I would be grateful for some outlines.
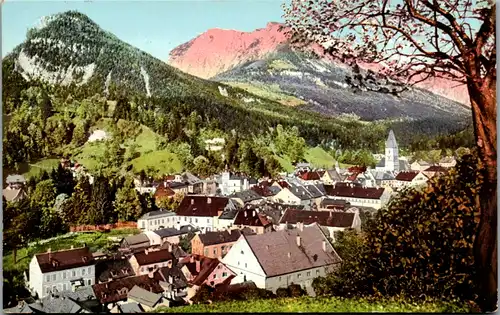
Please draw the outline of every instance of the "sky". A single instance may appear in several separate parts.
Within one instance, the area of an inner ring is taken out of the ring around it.
[[[35,25],[41,17],[70,10],[76,10],[87,15],[104,29],[111,32],[124,41],[143,50],[160,59],[166,61],[170,50],[192,39],[210,28],[233,29],[243,31],[252,31],[256,29],[265,27],[268,22],[282,22],[282,0],[241,0],[223,1],[219,0],[133,1],[72,0],[70,1],[6,0],[2,6],[2,58],[25,40],[27,30]]]

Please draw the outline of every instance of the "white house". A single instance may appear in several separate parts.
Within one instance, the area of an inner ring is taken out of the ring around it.
[[[95,284],[95,261],[88,247],[51,252],[50,248],[46,253],[36,254],[32,259],[29,266],[29,282],[28,287],[33,294],[37,294],[39,298],[46,297],[52,293],[69,290],[81,286],[89,286]]]
[[[223,172],[221,178],[221,184],[220,186],[222,195],[229,195],[238,192],[244,191],[250,189],[250,183],[248,179],[237,175],[232,174],[229,172]]]
[[[235,273],[236,277],[232,280],[232,284],[248,281],[253,281],[257,287],[266,289],[275,292],[279,288],[285,288],[292,284],[298,284],[305,288],[310,287],[315,278],[324,276],[338,265],[342,261],[317,223],[311,226],[300,229],[279,231],[255,235],[242,235],[223,259],[223,263]]]
[[[152,231],[164,228],[172,228],[177,227],[177,223],[178,219],[175,212],[163,211],[152,211],[145,214],[138,220],[138,226],[141,230],[146,231]]]
[[[368,187],[364,187],[358,184],[350,183],[337,183],[336,185],[330,186],[325,185],[326,192],[329,198],[334,199],[340,199],[345,200],[353,206],[370,207],[376,209],[382,208],[389,200],[393,191],[388,187],[378,188]]]
[[[224,212],[236,209],[235,202],[226,197],[199,196],[189,195],[184,197],[176,212],[177,223],[180,225],[190,224],[199,229],[202,233],[216,230],[220,225],[219,218]]]
[[[421,160],[416,160],[418,161],[414,161],[410,166],[410,169],[413,171],[422,171],[426,169],[431,166],[431,164],[425,161]]]

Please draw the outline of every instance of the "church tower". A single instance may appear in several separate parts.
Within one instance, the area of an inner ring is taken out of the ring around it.
[[[388,171],[394,171],[399,172],[399,164],[398,147],[395,136],[392,130],[390,130],[388,138],[386,142],[385,155],[385,170]]]

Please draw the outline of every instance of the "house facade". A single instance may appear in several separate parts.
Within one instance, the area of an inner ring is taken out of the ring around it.
[[[220,225],[218,219],[225,211],[229,211],[236,208],[233,202],[228,198],[223,197],[195,196],[188,195],[184,197],[176,212],[178,223],[182,225],[190,224],[199,229],[202,233],[216,230]]]
[[[266,289],[275,292],[279,288],[286,288],[292,283],[300,285],[305,288],[311,286],[314,279],[320,276],[324,276],[338,266],[341,260],[318,225],[314,225],[301,229],[289,230],[249,236],[243,235],[224,258],[223,263],[237,275],[231,283],[239,283],[253,280],[257,287]]]
[[[220,187],[222,195],[230,195],[234,193],[239,192],[250,189],[250,184],[247,178],[232,174],[229,172],[223,172],[221,178],[221,183]]]
[[[32,259],[29,266],[29,282],[28,286],[31,292],[41,298],[48,296],[52,293],[70,290],[76,287],[83,286],[89,286],[95,284],[95,267],[96,263],[88,247],[84,247],[74,249],[64,250],[53,252],[49,249],[47,253],[36,254]]]
[[[407,187],[416,187],[425,185],[427,183],[428,179],[423,173],[414,171],[409,171],[407,172],[399,172],[395,178],[392,187],[397,190],[406,188]]]
[[[207,232],[203,234],[199,234],[194,237],[191,241],[191,246],[192,254],[196,254],[202,256],[219,259],[225,256],[232,246],[239,238],[241,236],[241,232],[236,229],[232,230],[227,230],[221,231]]]
[[[347,201],[353,206],[370,207],[376,209],[380,209],[388,202],[392,194],[392,190],[386,187],[382,188],[364,187],[363,186],[350,183],[339,183],[335,185],[325,185],[326,192],[329,198],[334,199],[341,199]]]
[[[138,252],[132,255],[129,260],[130,265],[137,276],[138,275],[142,275],[149,274],[163,267],[172,267],[174,262],[175,257],[167,250],[149,250],[147,249],[142,252]]]
[[[174,212],[167,211],[163,211],[152,211],[145,214],[138,220],[137,225],[142,231],[152,231],[164,228],[173,228],[177,226],[177,218]]]

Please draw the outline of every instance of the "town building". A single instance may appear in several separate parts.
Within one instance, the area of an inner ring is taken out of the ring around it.
[[[143,251],[135,253],[130,257],[129,262],[136,275],[142,275],[151,273],[157,270],[162,267],[167,267],[172,268],[175,258],[172,253],[165,249],[161,250],[150,250],[147,249]]]
[[[238,212],[233,225],[239,229],[247,228],[257,234],[261,234],[273,231],[273,226],[271,222],[267,218],[265,215],[259,213],[257,209],[253,207],[248,207]]]
[[[341,260],[317,223],[301,229],[287,230],[255,235],[242,235],[223,260],[224,264],[237,275],[231,283],[239,283],[253,280],[257,287],[275,292],[279,288],[286,288],[293,283],[300,285],[304,288],[311,287],[313,279],[324,276],[339,266]]]
[[[385,205],[390,199],[392,192],[391,188],[381,188],[363,187],[359,185],[351,183],[338,183],[335,185],[324,185],[327,194],[330,199],[341,199],[347,201],[353,206],[370,207],[375,209],[379,209]]]
[[[407,187],[417,187],[425,185],[427,183],[428,179],[423,173],[415,171],[402,171],[404,172],[399,172],[396,176],[394,181],[392,187],[397,190],[406,188]]]
[[[84,246],[85,247],[51,252],[51,248],[45,253],[36,254],[31,260],[29,267],[29,282],[28,286],[31,292],[41,298],[48,296],[52,293],[70,290],[76,287],[85,286],[89,286],[95,284],[95,261],[88,247]]]
[[[218,218],[226,211],[229,210],[236,209],[235,203],[228,198],[222,197],[196,196],[189,195],[184,197],[177,209],[176,212],[179,224],[183,225],[186,224],[191,224],[200,230],[202,233],[216,230],[219,226]]]
[[[196,254],[202,256],[210,258],[220,258],[224,257],[226,253],[230,250],[231,246],[239,239],[243,232],[237,229],[229,230],[208,232],[201,234],[196,235],[191,241],[191,248],[192,254]],[[246,234],[255,234],[251,231],[247,231]]]
[[[140,218],[138,220],[137,224],[138,228],[144,231],[153,231],[158,229],[169,228],[174,228],[178,226],[176,213],[164,210],[159,210],[157,211],[153,211],[146,213]]]

